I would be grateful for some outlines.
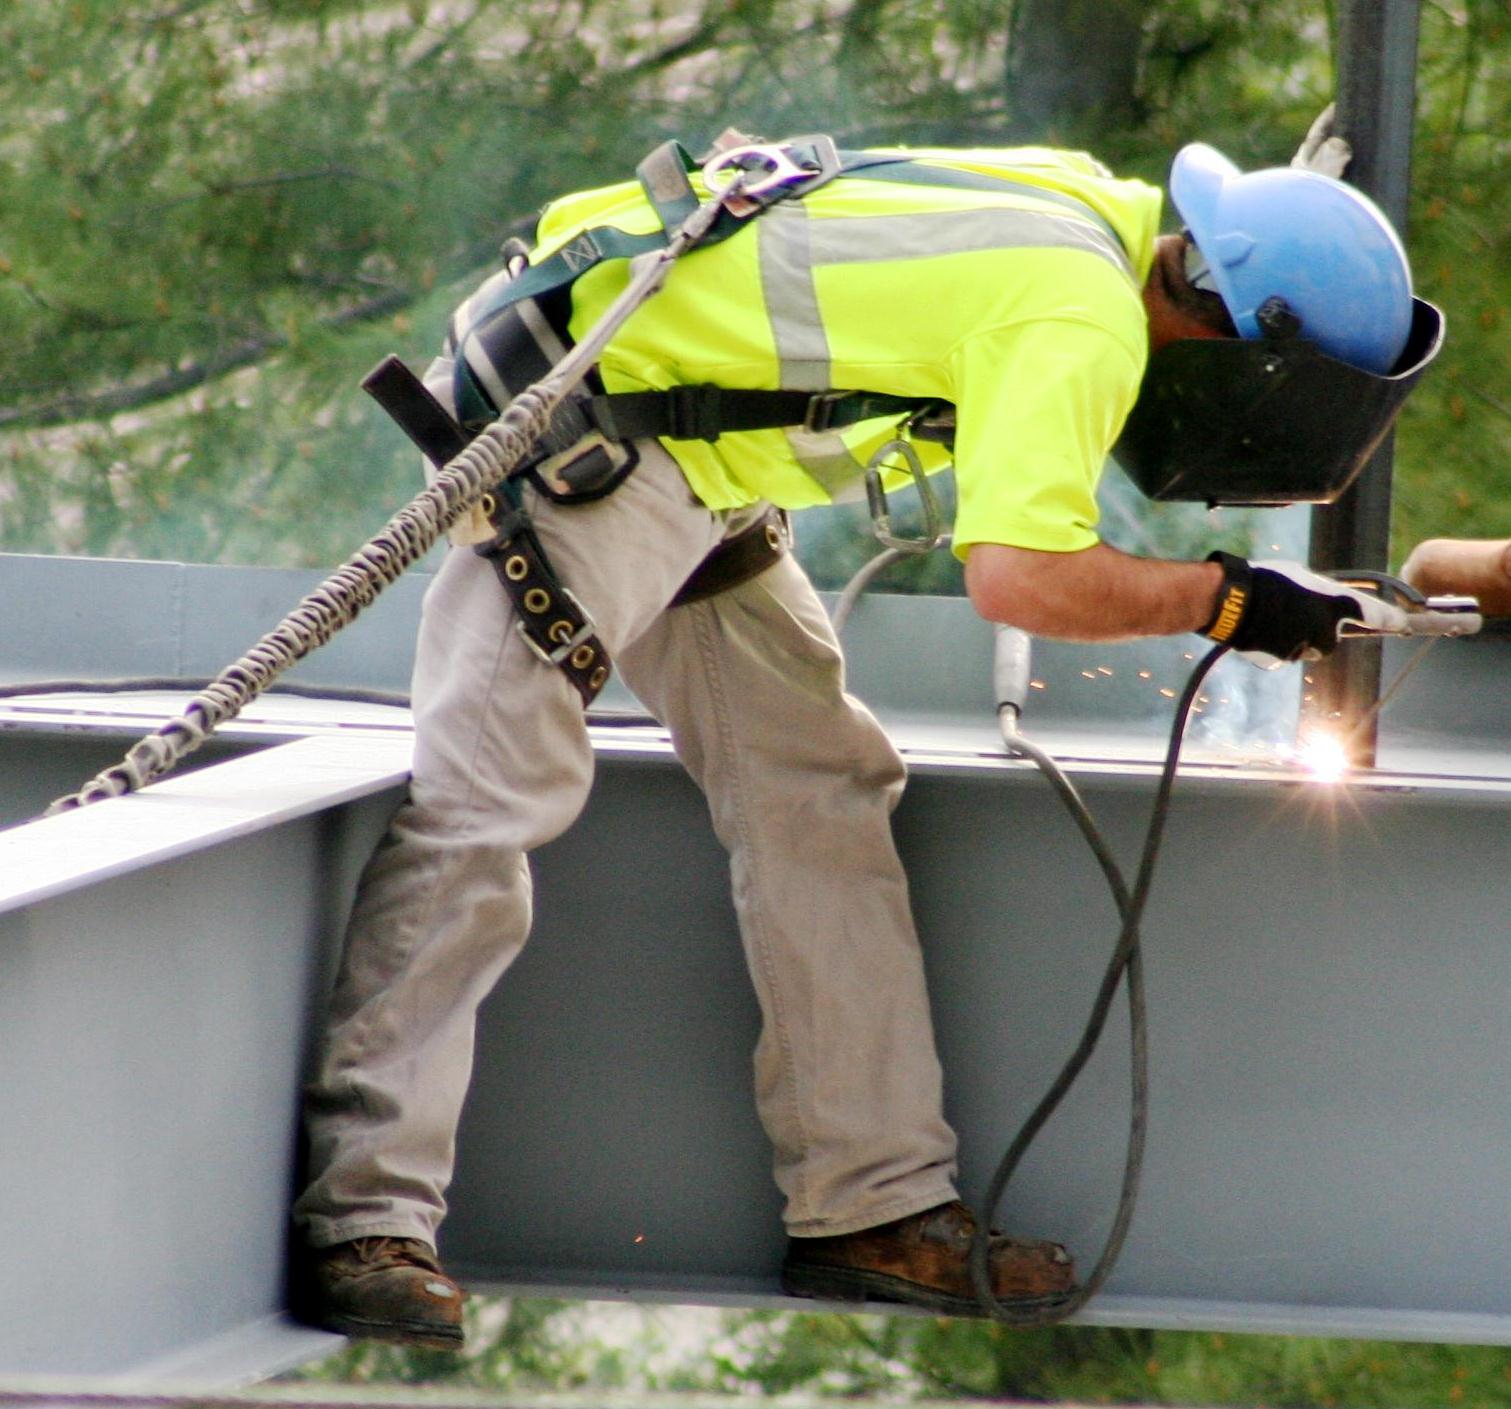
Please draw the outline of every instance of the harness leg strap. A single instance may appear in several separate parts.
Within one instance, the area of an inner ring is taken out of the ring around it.
[[[674,607],[702,600],[734,587],[752,578],[772,565],[787,551],[790,543],[790,533],[785,513],[769,508],[753,525],[715,547],[689,577],[670,604]]]
[[[584,709],[590,706],[609,678],[612,664],[590,617],[553,571],[524,510],[505,506],[490,515],[496,535],[486,543],[476,545],[474,551],[490,561],[516,612],[516,630],[541,660],[560,669],[580,695]]]
[[[501,486],[493,493],[489,520],[494,529],[494,537],[473,549],[490,560],[514,608],[521,637],[542,660],[561,669],[579,694],[586,710],[606,683],[612,666],[591,620],[553,570],[524,510],[508,503],[509,486]],[[471,439],[451,414],[398,358],[390,356],[364,380],[363,387],[385,408],[438,469],[460,452]]]

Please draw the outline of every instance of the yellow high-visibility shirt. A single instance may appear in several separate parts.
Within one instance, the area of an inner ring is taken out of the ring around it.
[[[900,154],[944,166],[1007,177],[1017,188],[1000,192],[841,176],[800,199],[779,202],[722,243],[693,251],[674,266],[664,288],[631,317],[607,348],[599,369],[610,393],[707,383],[733,388],[870,391],[946,400],[957,407],[955,552],[981,541],[1068,552],[1096,543],[1096,480],[1139,390],[1148,338],[1140,290],[1151,266],[1161,204],[1160,191],[1140,181],[1116,179],[1085,154],[1032,148],[990,151],[900,150]],[[857,496],[869,457],[896,434],[897,421],[872,420],[834,432],[784,428],[725,434],[715,442],[665,440],[701,501],[717,511],[764,499],[792,509]],[[660,223],[636,182],[566,196],[544,212],[535,260],[548,256],[584,229],[609,224],[630,233],[653,233]],[[575,283],[570,331],[579,338],[627,282],[627,263],[607,260]],[[951,456],[936,444],[915,446],[930,471],[946,466]],[[1066,194],[1094,210],[1105,225],[1054,198]]]

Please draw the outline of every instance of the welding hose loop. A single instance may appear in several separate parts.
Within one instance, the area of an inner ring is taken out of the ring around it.
[[[1010,1144],[987,1188],[970,1253],[971,1283],[982,1311],[993,1320],[1021,1328],[1056,1325],[1079,1311],[1100,1291],[1114,1267],[1130,1227],[1138,1193],[1147,1128],[1148,1072],[1147,1027],[1139,930],[1164,832],[1187,719],[1205,678],[1229,648],[1220,643],[1195,665],[1176,707],[1135,884],[1131,897],[1120,869],[1084,802],[1051,756],[1015,732],[1008,743],[1036,763],[1052,783],[1087,840],[1108,881],[1123,922],[1079,1044]],[[1118,1207],[1098,1260],[1083,1283],[1062,1297],[1021,1305],[1000,1302],[991,1290],[989,1264],[990,1226],[996,1207],[1023,1156],[1088,1062],[1099,1040],[1123,974],[1127,973],[1130,1020],[1131,1107],[1128,1143]]]
[[[102,771],[73,794],[56,800],[43,815],[50,816],[140,789],[167,772],[202,743],[217,727],[233,718],[285,670],[329,640],[425,553],[461,515],[517,466],[548,427],[552,413],[571,387],[558,376],[552,374],[518,394],[503,413],[439,471],[430,483],[266,634],[187,703],[182,712],[136,743],[121,762]]]

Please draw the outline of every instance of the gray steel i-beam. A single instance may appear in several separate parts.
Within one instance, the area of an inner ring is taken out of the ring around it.
[[[1338,7],[1337,128],[1354,149],[1347,179],[1380,205],[1399,231],[1405,231],[1410,180],[1419,15],[1418,0],[1342,0]],[[1356,482],[1336,504],[1315,509],[1312,516],[1310,562],[1318,570],[1358,567],[1382,570],[1388,566],[1393,448],[1393,437],[1388,436]],[[1364,767],[1375,763],[1377,735],[1370,713],[1378,697],[1381,680],[1381,653],[1378,641],[1349,642],[1314,669],[1310,709],[1314,717],[1338,723],[1342,735],[1355,739],[1353,762]]]
[[[1136,1222],[1112,1280],[1083,1323],[1511,1343],[1511,1233],[1502,1186],[1511,1115],[1501,1094],[1511,1057],[1504,917],[1511,905],[1511,722],[1502,704],[1511,639],[1490,633],[1441,645],[1402,684],[1382,722],[1381,769],[1328,785],[1270,746],[1297,674],[1224,661],[1199,700],[1144,930],[1151,1038],[1149,1147]],[[333,1350],[337,1342],[286,1317],[287,1204],[298,1185],[298,1094],[358,873],[401,792],[412,740],[409,717],[389,708],[268,694],[225,728],[220,750],[139,793],[0,831],[0,1172],[9,1276],[0,1283],[0,1391],[26,1377],[71,1375],[107,1385],[223,1387]],[[447,1263],[476,1290],[794,1307],[780,1293],[781,1207],[751,1095],[749,1055],[760,1026],[729,898],[729,870],[698,791],[626,690],[591,728],[599,779],[580,823],[534,856],[537,924],[529,946],[479,1014],[477,1060],[441,1242]],[[844,634],[853,690],[873,704],[914,774],[894,821],[924,948],[949,1118],[961,1134],[963,1194],[976,1199],[1004,1145],[1075,1043],[1117,927],[1112,899],[1052,792],[1025,762],[1005,758],[992,713],[991,630],[962,599],[871,596],[859,603]],[[0,700],[0,825],[28,818],[180,706],[183,692],[41,692],[38,681],[123,673],[203,675],[319,579],[296,571],[0,556],[0,681],[31,682],[29,695]],[[1202,642],[1181,637],[1109,647],[1036,644],[1026,731],[1064,760],[1119,857],[1137,857],[1172,703]],[[1007,1190],[1003,1225],[1065,1240],[1086,1263],[1116,1205],[1127,1109],[1127,1018],[1115,1013],[1100,1051]],[[401,689],[410,669],[425,577],[413,574],[294,672],[305,686]],[[1386,643],[1392,675],[1415,647]]]

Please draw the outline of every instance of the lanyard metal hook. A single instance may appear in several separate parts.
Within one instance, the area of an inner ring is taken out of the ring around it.
[[[905,440],[893,439],[881,446],[869,459],[865,472],[865,489],[875,537],[886,547],[908,553],[924,553],[939,547],[946,535],[938,503],[915,449]],[[900,455],[917,489],[924,516],[924,533],[917,537],[901,537],[893,534],[889,508],[882,479],[883,463],[895,454]]]

